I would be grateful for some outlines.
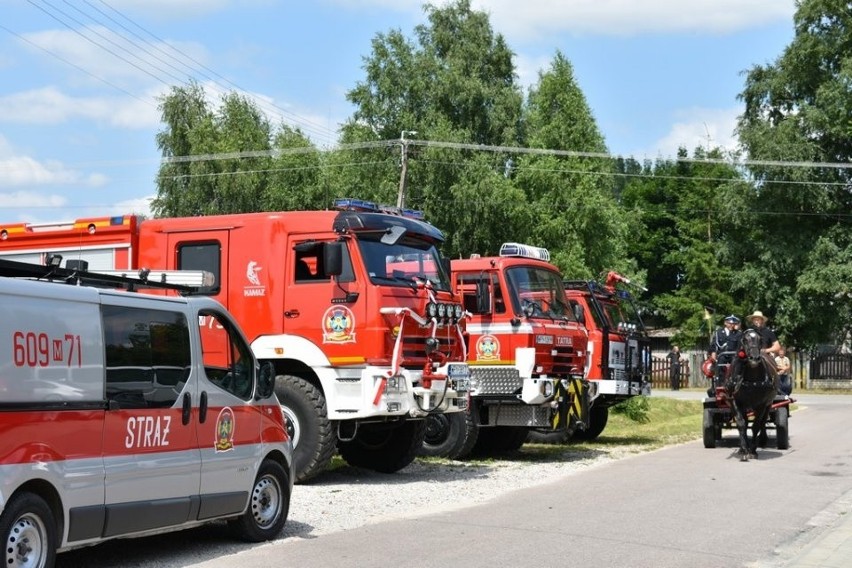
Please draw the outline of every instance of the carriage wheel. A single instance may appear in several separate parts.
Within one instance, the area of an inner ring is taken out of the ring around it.
[[[714,414],[711,409],[704,409],[703,424],[703,437],[704,447],[712,449],[716,447],[716,428],[714,422]]]
[[[775,419],[776,439],[777,449],[781,450],[785,450],[789,448],[788,419],[788,407],[782,406],[776,409]]]

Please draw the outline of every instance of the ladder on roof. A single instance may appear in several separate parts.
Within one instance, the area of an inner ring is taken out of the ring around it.
[[[142,289],[158,289],[173,290],[188,294],[201,292],[205,286],[213,285],[213,276],[207,271],[154,271],[146,269],[135,271],[105,271],[91,272],[74,268],[64,268],[57,265],[41,265],[0,258],[0,276],[35,279],[40,281],[63,282],[72,284],[124,289],[131,291]]]

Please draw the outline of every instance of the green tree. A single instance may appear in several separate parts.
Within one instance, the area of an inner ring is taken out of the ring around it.
[[[471,10],[470,0],[457,0],[442,7],[424,6],[428,23],[416,26],[414,39],[408,39],[398,30],[377,34],[372,43],[372,54],[364,59],[365,78],[346,94],[356,108],[342,128],[342,142],[347,145],[376,143],[361,149],[348,149],[329,160],[336,165],[330,169],[333,188],[351,188],[360,197],[395,204],[399,190],[403,155],[406,161],[407,206],[425,210],[428,219],[450,236],[445,251],[451,256],[468,255],[473,245],[493,250],[496,242],[505,237],[507,225],[491,225],[495,213],[487,204],[518,196],[502,173],[505,157],[483,157],[470,150],[441,147],[441,143],[497,145],[519,145],[522,93],[516,82],[512,54],[502,36],[493,32],[487,13]],[[405,137],[422,142],[407,145],[407,153],[403,153],[403,132],[416,132]],[[476,225],[474,241],[457,236],[470,232],[469,223]],[[480,177],[474,180],[472,172],[478,172]]]
[[[750,192],[739,196],[738,205],[750,215],[741,219],[741,230],[750,239],[740,242],[735,254],[743,260],[743,270],[736,272],[735,286],[745,294],[749,307],[758,308],[769,314],[785,341],[804,345],[844,339],[852,313],[852,301],[844,292],[848,285],[848,262],[852,254],[849,237],[852,205],[849,168],[828,165],[849,162],[852,157],[852,98],[848,97],[852,74],[852,15],[848,2],[837,0],[800,0],[794,17],[795,37],[773,64],[753,66],[748,72],[741,98],[746,105],[738,127],[741,141],[751,161],[748,169],[756,182]],[[784,166],[782,162],[813,163],[812,167]]]
[[[173,216],[248,212],[266,209],[295,209],[319,205],[322,201],[324,185],[321,156],[302,132],[281,123],[274,133],[267,117],[254,102],[234,91],[223,96],[215,107],[209,103],[201,86],[195,82],[185,86],[175,87],[159,101],[164,128],[156,135],[157,144],[164,159],[157,176],[158,194],[151,207],[156,216]]]
[[[730,242],[738,242],[740,235],[731,228],[728,203],[731,196],[749,189],[739,171],[728,163],[734,158],[718,148],[710,150],[698,147],[690,159],[684,147],[680,149],[676,160],[660,160],[642,165],[628,161],[619,165],[627,175],[623,182],[622,197],[624,206],[632,211],[639,228],[629,248],[641,266],[647,267],[647,283],[654,312],[661,315],[656,324],[677,327],[678,332],[674,340],[683,345],[705,346],[707,338],[724,313],[742,313],[741,298],[732,292],[733,271],[736,261],[732,258]],[[705,307],[710,307],[717,317],[705,320]]]
[[[533,242],[554,252],[553,260],[570,278],[591,278],[606,270],[615,269],[626,270],[627,219],[614,197],[613,170],[611,160],[593,154],[607,154],[605,140],[598,128],[585,97],[575,79],[572,64],[558,51],[548,70],[540,73],[536,84],[531,88],[524,110],[527,143],[530,147],[561,151],[562,155],[523,155],[517,158],[515,183],[525,191],[532,217],[531,238]]]

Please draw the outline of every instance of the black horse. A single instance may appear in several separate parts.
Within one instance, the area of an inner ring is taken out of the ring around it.
[[[743,332],[738,353],[731,366],[726,384],[727,397],[733,411],[740,437],[740,456],[742,461],[757,457],[758,438],[765,437],[765,428],[778,387],[778,380],[774,365],[767,356],[761,353],[761,338],[757,331],[749,329]],[[752,425],[752,438],[748,439],[748,421],[747,414],[753,412]]]

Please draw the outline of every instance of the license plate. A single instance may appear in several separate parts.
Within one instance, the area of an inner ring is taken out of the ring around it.
[[[470,376],[469,366],[465,365],[454,365],[450,364],[448,370],[448,374],[450,378],[466,378]]]

